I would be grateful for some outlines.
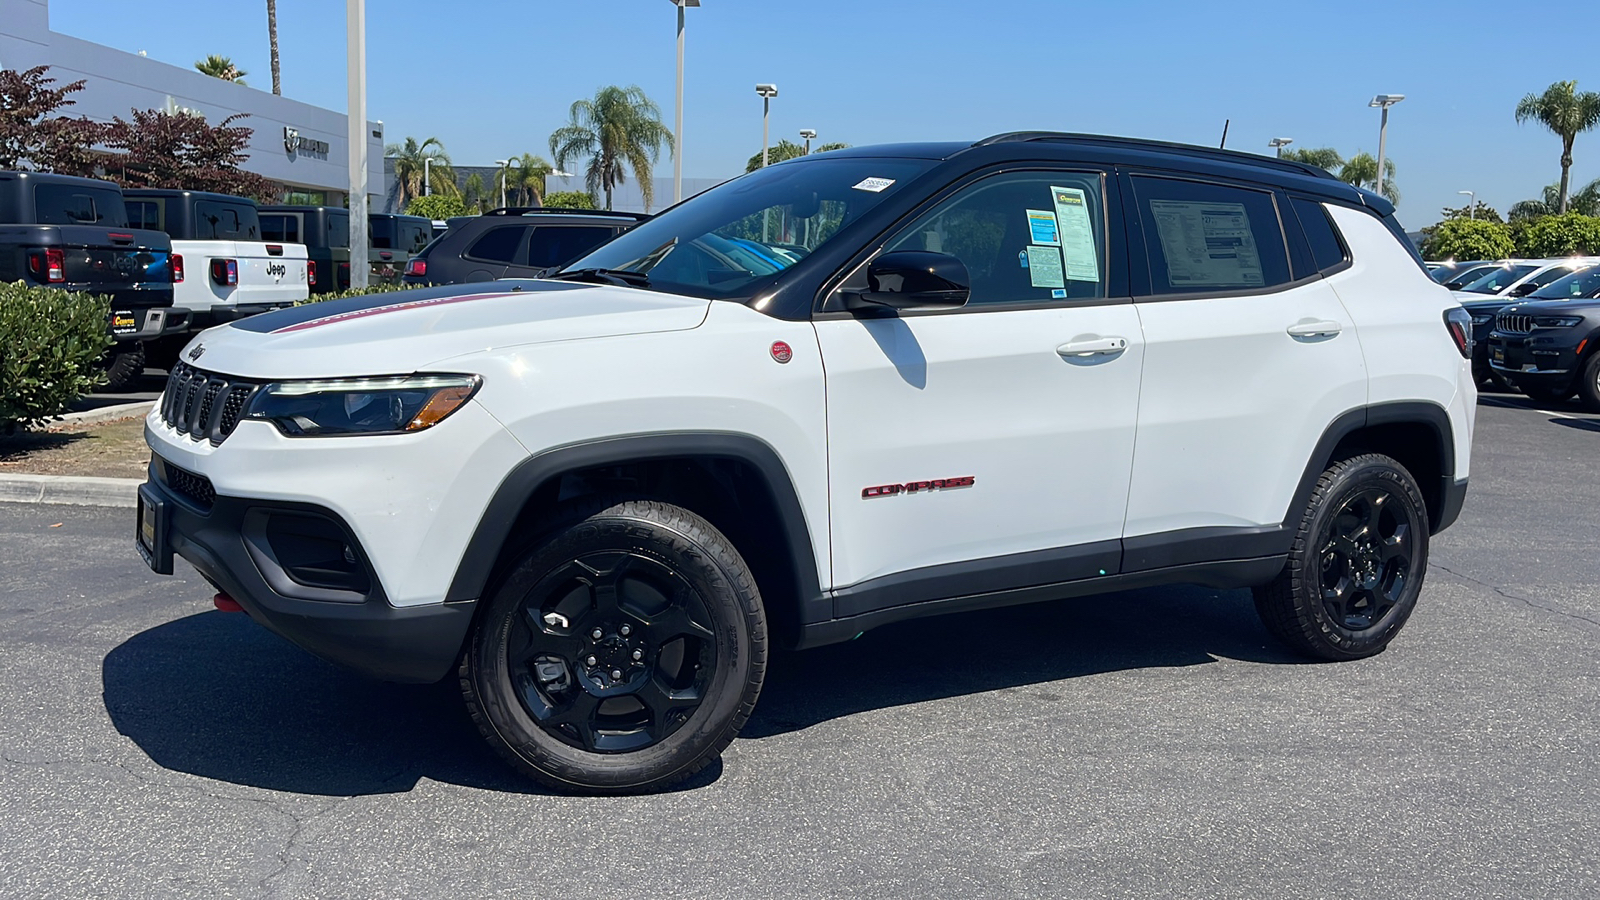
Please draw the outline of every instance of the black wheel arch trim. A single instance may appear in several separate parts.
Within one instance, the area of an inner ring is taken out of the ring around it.
[[[523,509],[540,486],[561,475],[601,466],[690,457],[731,459],[751,465],[760,474],[778,510],[799,597],[799,615],[802,623],[832,618],[832,601],[821,591],[811,533],[791,475],[776,450],[755,436],[730,432],[671,432],[622,436],[556,447],[526,458],[506,475],[483,513],[461,559],[445,599],[447,603],[479,599]]]
[[[1432,533],[1437,533],[1452,524],[1464,500],[1465,482],[1456,482],[1453,429],[1448,412],[1437,404],[1424,401],[1396,401],[1369,405],[1348,411],[1335,419],[1324,431],[1312,453],[1283,520],[1285,524],[1295,521],[1293,517],[1308,502],[1319,477],[1333,461],[1333,455],[1341,441],[1364,428],[1383,425],[1406,424],[1422,425],[1432,431],[1439,468],[1441,502],[1438,509],[1428,509]],[[1286,528],[1284,532],[1292,540],[1292,530]],[[1418,485],[1428,492],[1428,485]]]

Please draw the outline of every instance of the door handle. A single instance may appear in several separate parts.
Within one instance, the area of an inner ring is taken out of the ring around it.
[[[1342,325],[1338,322],[1330,320],[1314,321],[1297,323],[1287,327],[1286,332],[1293,337],[1306,337],[1335,336],[1341,333]]]
[[[1097,355],[1111,355],[1120,353],[1126,350],[1128,345],[1126,339],[1118,337],[1113,337],[1064,343],[1056,348],[1056,352],[1063,357],[1089,357]]]

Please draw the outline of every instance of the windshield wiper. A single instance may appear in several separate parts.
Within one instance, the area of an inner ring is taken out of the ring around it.
[[[584,268],[545,275],[544,278],[554,280],[567,280],[636,287],[649,287],[648,275],[638,272],[600,268]]]

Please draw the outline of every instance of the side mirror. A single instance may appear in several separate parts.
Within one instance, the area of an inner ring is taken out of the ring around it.
[[[1536,290],[1539,286],[1532,283],[1524,283],[1517,286],[1510,291],[1510,296],[1517,297],[1526,296]]]
[[[965,306],[970,294],[970,278],[967,268],[959,258],[944,253],[905,250],[882,254],[869,263],[867,272],[868,290],[846,295],[846,306],[852,309],[883,307],[895,309],[950,309]]]

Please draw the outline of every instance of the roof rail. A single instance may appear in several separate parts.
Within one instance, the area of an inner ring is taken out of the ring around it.
[[[997,134],[976,142],[973,147],[1014,142],[1047,142],[1074,143],[1149,149],[1251,165],[1279,168],[1314,177],[1336,180],[1332,173],[1311,164],[1253,153],[1165,141],[1094,134],[1036,131],[1023,131]]]
[[[607,217],[627,218],[639,221],[651,218],[650,214],[621,211],[556,207],[503,207],[488,211],[483,215],[511,216],[532,213],[554,213],[588,215]]]

